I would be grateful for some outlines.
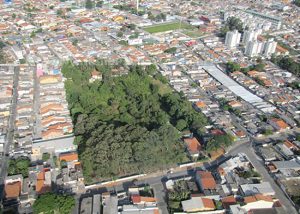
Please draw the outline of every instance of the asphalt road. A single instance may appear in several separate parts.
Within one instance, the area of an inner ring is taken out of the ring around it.
[[[276,198],[278,198],[284,209],[286,213],[290,214],[294,214],[298,213],[292,204],[281,189],[275,182],[266,169],[263,162],[261,162],[260,158],[256,155],[250,143],[246,143],[248,144],[242,144],[229,152],[228,153],[228,154],[233,155],[235,155],[239,153],[245,153],[250,161],[258,172],[261,174],[263,180],[269,182],[273,189],[274,189]]]
[[[169,214],[166,201],[166,191],[161,181],[155,184],[152,184],[151,187],[153,188],[154,194],[157,200],[157,205],[160,210],[161,214]]]
[[[9,120],[8,125],[8,129],[6,138],[6,142],[4,146],[4,154],[9,154],[10,148],[13,144],[14,132],[14,128],[16,115],[16,111],[18,94],[17,90],[19,79],[19,67],[14,67],[13,87],[13,92],[12,103]],[[7,175],[8,164],[9,158],[8,156],[4,155],[2,161],[1,160],[2,163],[0,175],[0,196],[1,200],[3,199],[4,195],[4,181]]]

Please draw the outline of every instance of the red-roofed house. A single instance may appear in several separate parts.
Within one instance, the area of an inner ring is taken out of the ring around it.
[[[241,207],[248,212],[252,210],[258,209],[268,209],[274,207],[276,201],[273,201],[272,197],[270,196],[265,196],[261,194],[257,194],[257,195],[245,197],[244,200],[244,202],[247,204]]]
[[[156,204],[157,201],[156,198],[150,197],[145,197],[138,195],[132,195],[131,198],[133,204]]]
[[[279,131],[283,131],[287,129],[291,129],[290,128],[282,119],[273,118],[269,120],[270,125],[272,125],[275,129]]]
[[[77,162],[78,160],[78,154],[74,152],[70,153],[60,154],[59,159],[60,161],[64,161],[63,160],[67,162],[71,162],[73,161]]]
[[[184,141],[190,156],[193,158],[198,158],[199,154],[199,153],[201,150],[201,145],[198,140],[194,137],[192,138],[188,138],[184,139]]]
[[[8,199],[16,199],[20,196],[21,190],[21,181],[15,181],[17,182],[7,183],[5,185],[5,198]]]
[[[215,190],[216,188],[216,182],[214,178],[211,173],[212,172],[206,171],[197,171],[196,176],[196,182],[197,182],[199,186],[202,191],[207,190]]]
[[[229,205],[233,205],[237,203],[237,202],[234,196],[232,195],[233,196],[229,196],[222,198],[222,204],[225,209],[227,209],[231,206]]]

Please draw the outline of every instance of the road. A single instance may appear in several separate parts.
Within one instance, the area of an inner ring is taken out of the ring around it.
[[[16,111],[18,94],[17,90],[19,79],[19,67],[17,66],[15,67],[14,68],[13,87],[13,92],[12,103],[10,111],[10,115],[8,125],[8,129],[6,138],[6,142],[4,146],[4,154],[9,154],[10,149],[13,144],[14,136],[14,128],[16,115]],[[4,194],[4,181],[7,175],[7,173],[9,158],[8,156],[4,155],[2,161],[2,163],[0,175],[0,195],[2,201]]]
[[[229,152],[228,153],[228,154],[233,155],[235,155],[239,153],[245,153],[252,164],[255,168],[261,175],[263,180],[269,182],[275,192],[275,197],[278,198],[284,209],[286,213],[291,214],[298,213],[292,204],[281,189],[275,182],[266,169],[264,165],[265,164],[260,161],[260,159],[255,153],[250,143],[246,143],[248,144],[242,144]]]
[[[159,183],[153,184],[151,186],[154,192],[154,194],[157,200],[157,205],[160,210],[161,214],[166,214],[170,213],[168,211],[166,200],[166,191],[164,187],[162,182],[161,181],[157,182]]]

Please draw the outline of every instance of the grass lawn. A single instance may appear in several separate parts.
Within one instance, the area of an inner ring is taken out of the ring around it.
[[[175,30],[180,28],[183,29],[187,29],[191,30],[195,28],[194,27],[188,24],[182,22],[180,27],[180,22],[175,22],[173,23],[161,24],[144,28],[144,30],[150,33],[157,33],[162,32]]]
[[[167,84],[164,84],[158,80],[154,79],[152,81],[153,84],[158,86],[159,88],[159,94],[162,95],[167,94],[172,92],[172,91],[171,87]]]
[[[197,38],[204,35],[204,33],[198,30],[187,30],[183,31],[184,34],[192,38]]]

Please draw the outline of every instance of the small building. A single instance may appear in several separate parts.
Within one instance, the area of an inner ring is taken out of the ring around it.
[[[272,209],[270,208],[274,207],[274,202],[271,196],[267,196],[259,194],[255,194],[257,195],[249,196],[244,198],[244,203],[245,201],[246,205],[242,206],[242,209],[248,212],[252,210],[261,209]]]
[[[109,195],[110,196],[106,196],[102,201],[103,207],[103,214],[118,214],[118,200],[117,196],[113,196]]]
[[[96,194],[94,195],[93,196],[93,203],[92,210],[92,214],[101,214],[101,203],[100,205],[101,201],[101,196],[100,194]]]
[[[270,125],[272,125],[276,130],[280,132],[291,128],[281,119],[273,118],[269,120]]]
[[[21,174],[19,175],[8,176],[5,180],[4,184],[5,198],[8,199],[18,199],[21,193],[23,180],[23,176]]]
[[[89,80],[90,83],[95,82],[93,81],[100,80],[101,82],[102,78],[102,75],[99,71],[95,70],[91,72],[91,78]]]
[[[246,196],[256,195],[257,194],[261,194],[267,196],[271,196],[275,195],[275,192],[271,186],[269,182],[261,182],[263,183],[253,184],[248,184],[240,185],[241,193]]]
[[[187,149],[187,150],[189,154],[192,158],[198,158],[199,156],[199,154],[201,150],[201,145],[198,140],[194,137],[192,138],[185,138],[184,141],[186,145]]]
[[[72,153],[68,153],[60,154],[59,159],[61,161],[71,162],[74,161],[78,161],[78,154],[75,152],[70,152]]]
[[[193,212],[210,211],[215,210],[216,208],[213,200],[208,198],[198,197],[192,197],[191,199],[187,200],[181,202],[183,210],[184,211],[190,213],[188,212]]]
[[[199,186],[199,187],[202,191],[209,190],[215,190],[216,188],[216,182],[214,178],[211,173],[212,172],[206,171],[197,171],[196,176],[196,181]]]
[[[225,209],[229,209],[230,206],[236,204],[237,204],[237,202],[236,198],[232,195],[230,196],[228,196],[221,199],[222,204]]]

